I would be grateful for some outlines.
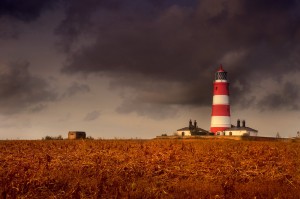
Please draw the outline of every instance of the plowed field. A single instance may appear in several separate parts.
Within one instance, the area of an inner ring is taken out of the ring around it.
[[[107,140],[79,140],[75,141],[60,140],[56,141],[0,141],[0,193],[2,198],[300,198],[300,143],[286,142],[272,142],[217,140]]]

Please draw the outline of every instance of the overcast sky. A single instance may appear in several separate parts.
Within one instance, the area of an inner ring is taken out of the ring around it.
[[[68,130],[84,130],[88,135],[98,138],[152,138],[163,133],[171,134],[180,128],[187,126],[189,119],[197,120],[199,127],[209,130],[212,99],[212,84],[214,73],[221,63],[228,73],[230,84],[231,114],[232,123],[236,124],[236,119],[245,119],[247,126],[258,130],[260,136],[275,136],[277,132],[283,137],[293,137],[300,128],[300,0],[294,0],[153,0],[25,0],[0,0],[0,139],[39,139],[47,135],[53,136],[60,135],[67,137]]]

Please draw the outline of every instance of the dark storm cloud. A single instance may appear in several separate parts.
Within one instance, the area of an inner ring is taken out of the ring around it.
[[[45,107],[44,103],[56,100],[56,94],[45,80],[39,77],[33,75],[28,71],[29,65],[28,61],[20,63],[15,63],[6,68],[1,68],[0,77],[0,104],[1,114],[11,114],[20,112],[29,109],[34,112],[41,110]]]
[[[281,1],[277,0],[251,1],[241,0],[217,1],[201,0],[197,2],[190,1],[188,5],[166,1],[162,4],[152,1],[134,1],[124,4],[116,1],[113,7],[107,7],[104,1],[82,4],[78,1],[73,1],[72,6],[68,7],[65,19],[56,32],[62,36],[69,56],[68,62],[62,70],[67,73],[83,73],[87,74],[96,73],[107,75],[114,78],[114,85],[133,87],[137,94],[135,103],[141,102],[141,105],[119,108],[119,112],[130,112],[127,107],[135,107],[130,110],[138,109],[142,110],[142,103],[153,104],[181,104],[188,105],[209,106],[211,102],[211,84],[214,72],[221,62],[228,72],[232,84],[238,82],[244,89],[239,89],[233,86],[231,92],[232,101],[236,104],[246,104],[259,107],[270,108],[278,103],[283,109],[298,101],[297,99],[273,101],[273,105],[263,105],[265,101],[253,96],[246,96],[253,92],[253,81],[259,82],[267,78],[271,78],[275,81],[279,81],[286,74],[298,71],[300,59],[298,53],[300,49],[300,1]],[[88,37],[93,38],[92,43],[81,45],[83,40]],[[170,82],[161,93],[160,83]],[[283,89],[278,95],[286,95],[292,91]],[[174,82],[183,85],[177,88],[171,87]],[[253,103],[245,102],[245,96],[255,101]],[[147,90],[147,95],[143,91]]]
[[[262,107],[262,110],[267,110],[271,109],[272,110],[276,110],[284,108],[287,108],[291,110],[299,110],[299,104],[297,103],[299,99],[299,87],[290,82],[286,82],[282,88],[280,93],[271,93],[269,94],[259,101],[259,106]]]
[[[21,0],[1,0],[0,3],[0,18],[4,16],[6,16],[14,18],[25,22],[29,22],[34,20],[40,16],[43,11],[47,9],[52,8],[54,2],[57,2],[57,0],[41,0],[43,1],[37,0],[25,0],[27,1]]]
[[[60,46],[66,51],[70,51],[73,43],[77,40],[79,35],[84,33],[88,34],[89,31],[93,31],[93,27],[94,25],[91,20],[91,15],[98,10],[104,11],[105,9],[112,10],[118,10],[119,6],[122,1],[120,0],[88,0],[84,2],[78,0],[76,1],[71,0],[64,4],[66,9],[66,17],[57,28],[55,31],[58,35],[59,33],[62,37],[62,42],[60,42]],[[104,17],[106,16],[101,16]]]
[[[29,23],[34,21],[38,19],[42,15],[44,11],[53,9],[59,0],[25,0],[27,1],[19,0],[1,0],[0,3],[0,39],[15,39],[19,38],[20,32],[20,28],[22,23]]]

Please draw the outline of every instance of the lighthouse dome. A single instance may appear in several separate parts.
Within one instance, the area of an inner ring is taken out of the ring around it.
[[[225,72],[221,63],[220,66],[217,72]]]

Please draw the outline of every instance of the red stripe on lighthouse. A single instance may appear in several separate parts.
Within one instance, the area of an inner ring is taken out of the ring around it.
[[[214,85],[214,92],[213,90],[214,95],[229,95],[229,83],[227,82],[215,82]]]
[[[230,106],[228,105],[213,105],[212,108],[212,116],[230,116]]]

